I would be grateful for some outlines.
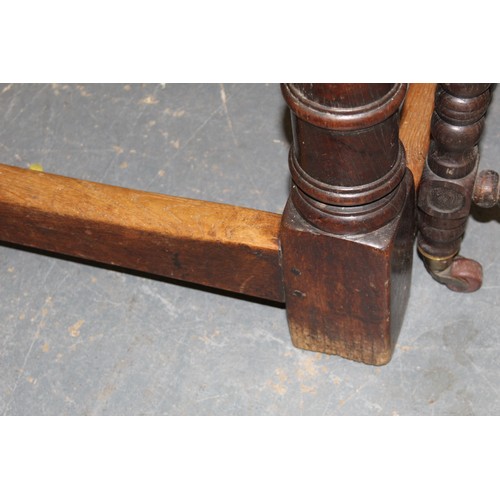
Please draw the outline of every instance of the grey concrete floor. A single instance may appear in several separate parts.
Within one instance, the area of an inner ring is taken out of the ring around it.
[[[473,211],[461,253],[479,260],[486,270],[482,290],[470,295],[455,294],[434,282],[426,273],[420,260],[415,258],[410,301],[393,360],[385,367],[373,367],[330,356],[297,350],[290,343],[284,308],[67,260],[0,245],[0,413],[7,415],[499,415],[500,407],[499,331],[498,327],[500,276],[500,210]],[[0,134],[0,162],[24,167],[38,162],[49,172],[138,189],[227,203],[281,213],[289,190],[287,155],[290,143],[288,115],[277,84],[19,85],[0,85],[0,109],[4,121]],[[489,114],[482,149],[481,168],[497,168],[500,155],[500,97],[497,92]]]

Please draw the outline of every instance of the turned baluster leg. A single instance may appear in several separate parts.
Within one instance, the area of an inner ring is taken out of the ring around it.
[[[453,291],[472,292],[480,288],[482,281],[482,268],[479,263],[458,255],[474,195],[474,199],[478,204],[489,205],[494,197],[492,182],[495,172],[484,173],[476,180],[479,158],[478,144],[484,128],[485,117],[491,98],[490,84],[439,84],[436,93],[435,107],[431,127],[432,141],[418,196],[418,249],[430,274]]]
[[[293,184],[290,197],[283,215],[280,237],[288,319],[293,343],[300,348],[337,355],[375,365],[385,364],[390,360],[408,297],[415,226],[414,221],[414,190],[412,176],[406,167],[404,149],[398,138],[400,108],[406,92],[406,84],[283,84],[282,91],[292,113],[293,145],[290,152],[290,167]]]

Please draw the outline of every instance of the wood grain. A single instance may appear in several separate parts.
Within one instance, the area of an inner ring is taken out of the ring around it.
[[[0,165],[0,240],[8,242],[108,264],[275,301],[283,301],[282,279],[279,261],[278,236],[281,217],[275,214],[233,206],[144,192]]]
[[[434,108],[434,103],[436,84],[432,83],[420,83],[416,84],[410,84],[402,111],[399,136],[405,147],[408,167],[412,172],[414,177],[415,185],[418,186],[421,178],[430,144],[430,137],[431,119]]]

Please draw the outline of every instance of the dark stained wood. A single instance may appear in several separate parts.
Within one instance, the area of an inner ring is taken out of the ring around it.
[[[278,236],[281,217],[275,214],[226,205],[143,192],[0,165],[0,240],[158,275],[275,301],[284,301],[279,255]]]
[[[415,233],[415,203],[413,177],[406,167],[404,150],[398,139],[399,112],[407,87],[401,84],[386,84],[373,87],[367,84],[339,84],[333,85],[283,84],[283,94],[292,111],[293,144],[290,155],[290,167],[293,183],[290,198],[284,212],[280,237],[282,247],[287,313],[293,343],[296,347],[337,355],[375,365],[385,364],[390,360],[399,331],[407,302],[411,275],[412,250]]]
[[[457,256],[461,245],[470,211],[479,162],[479,150],[478,146],[484,127],[485,117],[491,98],[490,84],[440,84],[436,89],[435,106],[431,124],[432,140],[419,191],[418,202],[418,247],[427,268],[433,277],[454,291],[469,292],[475,291],[482,285],[482,269],[480,263]]]
[[[473,195],[473,202],[477,205],[483,208],[491,208],[500,203],[500,177],[497,172],[490,170],[485,170],[478,173],[474,186]]]

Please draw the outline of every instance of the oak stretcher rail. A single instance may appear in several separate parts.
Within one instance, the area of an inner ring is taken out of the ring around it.
[[[0,164],[0,240],[17,244],[213,287],[275,301],[283,301],[283,297],[278,250],[279,215],[245,208],[144,192],[13,167]]]

